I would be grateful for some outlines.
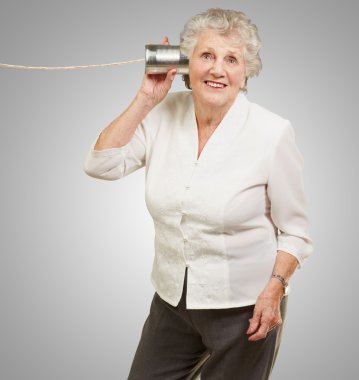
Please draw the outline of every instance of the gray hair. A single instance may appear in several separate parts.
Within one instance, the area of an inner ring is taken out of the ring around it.
[[[181,51],[190,58],[196,44],[200,33],[207,30],[214,30],[221,34],[233,36],[238,39],[238,43],[243,44],[245,65],[246,69],[246,85],[248,78],[259,74],[262,67],[261,59],[259,55],[259,51],[262,45],[257,28],[243,12],[231,10],[226,10],[218,8],[211,8],[204,12],[196,15],[189,20],[185,25],[180,35],[180,43]],[[188,75],[184,75],[183,78],[187,88],[191,89]],[[246,91],[247,89],[241,89]]]

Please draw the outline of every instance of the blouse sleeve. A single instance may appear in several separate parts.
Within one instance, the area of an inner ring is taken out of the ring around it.
[[[85,159],[83,167],[86,174],[92,177],[105,180],[114,180],[122,178],[146,165],[146,137],[142,122],[137,128],[129,143],[121,147],[101,150],[95,150],[94,147],[97,139],[93,142],[89,151]]]
[[[277,244],[277,250],[281,250],[293,255],[298,259],[298,267],[301,267],[313,251],[313,243],[308,233],[309,223],[307,213],[307,206],[304,188],[304,180],[303,175],[304,161],[302,155],[295,142],[295,134],[292,125],[288,124],[281,136],[278,142],[271,159],[267,188],[267,192],[271,206],[271,219],[278,229]]]

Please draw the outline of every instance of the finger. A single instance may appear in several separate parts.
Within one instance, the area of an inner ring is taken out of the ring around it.
[[[246,332],[247,334],[251,334],[255,332],[258,329],[259,325],[259,320],[254,320],[256,319],[253,318],[249,319],[249,326]]]
[[[269,327],[268,332],[269,332],[273,330],[279,326],[278,324],[274,324],[276,325],[271,325],[273,326]]]
[[[262,315],[255,310],[252,318],[250,319],[249,320],[250,324],[248,329],[246,333],[249,334],[251,334],[255,332],[259,327],[260,321],[260,316]]]
[[[165,45],[169,45],[169,40],[167,36],[164,36],[161,43]]]
[[[165,79],[169,78],[172,82],[174,80],[177,70],[178,69],[173,69],[169,70],[167,74],[167,78]]]
[[[281,318],[280,318],[275,322],[273,323],[269,329],[269,331],[271,331],[278,327],[283,323]]]
[[[250,341],[257,341],[266,337],[269,330],[269,324],[264,322],[263,324],[262,322],[257,332],[252,335],[247,339]]]
[[[170,69],[167,73],[161,74],[154,74],[155,75],[158,77],[161,75],[163,80],[170,86],[171,86],[172,82],[175,78],[176,72],[177,71],[174,67],[174,69]]]

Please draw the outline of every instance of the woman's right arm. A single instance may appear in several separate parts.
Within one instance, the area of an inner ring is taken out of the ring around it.
[[[139,91],[134,99],[126,110],[121,115],[116,118],[101,132],[96,141],[92,145],[89,153],[86,158],[84,165],[84,169],[87,174],[96,178],[108,180],[114,180],[122,177],[138,169],[144,165],[146,149],[146,143],[145,132],[141,123],[150,111],[165,98],[171,87],[177,69],[173,69],[165,74],[145,74]],[[164,38],[162,44],[168,44],[168,39]]]
[[[166,74],[145,74],[141,87],[135,98],[130,105],[121,115],[116,118],[101,132],[97,141],[94,147],[95,150],[101,150],[121,147],[127,144],[131,139],[136,129],[141,122],[152,109],[164,99],[171,87],[176,72],[175,68]]]

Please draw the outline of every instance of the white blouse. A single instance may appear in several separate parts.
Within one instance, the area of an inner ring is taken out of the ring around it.
[[[303,180],[303,158],[295,142],[294,131],[289,121],[248,100],[244,94],[240,93],[220,124],[214,131],[198,158],[198,136],[192,95],[190,91],[171,93],[151,111],[138,127],[130,142],[126,146],[98,151],[94,150],[95,140],[84,162],[84,170],[90,176],[106,180],[117,180],[144,166],[146,175],[145,198],[147,207],[154,221],[155,233],[155,253],[151,278],[154,288],[162,299],[174,306],[178,304],[182,291],[185,271],[188,267],[187,300],[187,309],[227,308],[253,305],[270,278],[278,249],[296,256],[299,268],[313,251],[313,243],[308,234],[308,221]]]

